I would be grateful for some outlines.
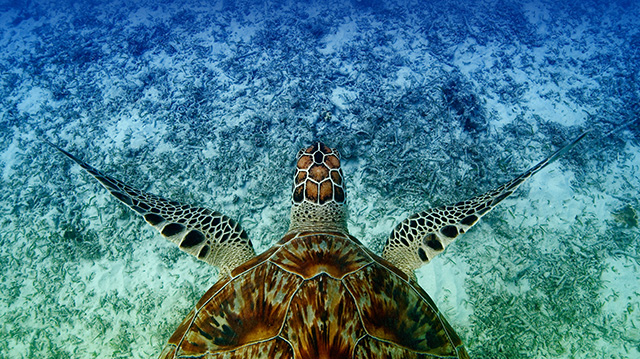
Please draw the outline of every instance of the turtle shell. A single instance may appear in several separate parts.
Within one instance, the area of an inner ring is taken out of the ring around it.
[[[277,245],[235,269],[230,277],[223,278],[210,288],[172,336],[160,358],[355,358],[469,358],[460,339],[440,313],[431,298],[412,280],[388,262],[368,250],[356,238],[339,233],[299,233],[286,235]]]

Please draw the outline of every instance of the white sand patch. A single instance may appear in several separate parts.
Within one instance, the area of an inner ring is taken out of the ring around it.
[[[353,40],[357,33],[357,25],[353,19],[349,19],[348,21],[344,23],[339,26],[337,31],[333,34],[326,35],[323,41],[324,43],[324,48],[317,49],[321,54],[326,55],[336,52],[336,50]]]
[[[464,327],[470,325],[469,318],[473,313],[472,308],[467,304],[469,298],[464,286],[469,266],[461,260],[454,261],[445,254],[435,257],[428,265],[417,270],[416,273],[420,286],[429,294],[448,321],[457,327]]]
[[[469,74],[492,67],[496,60],[493,55],[494,48],[499,45],[492,44],[485,46],[479,45],[475,40],[470,38],[465,40],[465,41],[457,46],[454,55],[454,64],[459,68],[462,73]]]
[[[407,66],[403,66],[398,69],[398,70],[396,74],[396,80],[392,83],[398,87],[403,88],[408,88],[411,84],[411,80],[414,76],[414,72],[408,67]]]
[[[603,288],[601,292],[601,299],[604,303],[602,310],[607,321],[606,325],[611,325],[627,343],[640,342],[640,289],[638,285],[640,281],[640,265],[637,258],[634,260],[628,257],[608,258],[606,262],[607,269],[600,277],[607,287]],[[603,351],[611,354],[616,353],[621,357],[635,358],[640,357],[640,347],[627,346],[618,348],[611,348],[609,343],[600,341],[598,346],[603,347]]]
[[[137,109],[132,109],[128,114],[124,114],[114,125],[107,127],[111,139],[115,145],[120,146],[123,150],[125,145],[131,149],[138,149],[148,142],[153,142],[152,139],[160,137],[166,133],[166,125],[158,121],[154,121],[150,122],[145,116],[141,116]]]
[[[550,224],[554,227],[565,227],[586,210],[585,198],[578,199],[576,194],[571,190],[571,184],[574,179],[574,173],[565,169],[559,170],[560,163],[554,163],[531,178],[523,186],[530,191],[524,196],[505,200],[505,205],[514,217],[518,219],[518,224],[527,227],[536,227],[543,223]],[[532,216],[532,212],[540,214]],[[549,216],[552,212],[554,216]]]
[[[606,263],[607,270],[602,275],[602,280],[609,286],[602,289],[602,295],[604,303],[603,311],[616,317],[622,318],[629,323],[623,327],[630,328],[636,328],[634,336],[636,340],[640,340],[640,316],[636,315],[640,312],[640,289],[637,284],[640,283],[640,264],[637,262],[627,257],[615,258],[607,258]]]
[[[575,88],[594,90],[599,86],[594,78],[582,74],[578,64],[573,67],[564,62],[566,59],[585,60],[593,56],[595,46],[585,47],[567,40],[569,44],[561,46],[555,45],[547,45],[531,48],[516,43],[508,45],[497,43],[490,43],[485,46],[477,44],[474,39],[468,39],[456,47],[454,55],[454,63],[460,70],[464,74],[483,90],[482,97],[488,110],[495,113],[493,124],[499,127],[508,124],[523,113],[529,113],[566,126],[578,126],[583,124],[589,114],[593,114],[596,110],[585,103],[579,104],[569,98],[568,94]],[[510,60],[511,66],[505,66],[499,63],[507,56]],[[549,62],[549,58],[562,62],[561,67]],[[486,86],[487,80],[491,80],[491,86]],[[582,37],[579,33],[574,36]]]
[[[52,101],[52,94],[49,90],[34,86],[29,89],[23,98],[21,102],[17,105],[17,109],[22,112],[25,112],[34,115],[39,112],[42,107],[43,106]]]
[[[337,87],[332,90],[330,100],[338,109],[343,110],[347,109],[350,103],[357,100],[357,94],[353,91],[348,90],[343,87]]]
[[[532,112],[547,120],[560,123],[566,126],[582,126],[588,115],[589,114],[574,104],[565,102],[551,101],[546,100],[539,97],[540,92],[537,92],[531,96],[528,102],[528,106]],[[515,114],[511,113],[510,119],[514,118]],[[508,110],[504,108],[504,112],[508,112]],[[496,105],[497,108],[500,105]]]
[[[215,148],[213,143],[214,142],[208,141],[204,144],[206,148],[202,150],[202,153],[205,159],[210,159],[214,157],[218,152],[217,148]]]
[[[212,34],[211,30],[207,30],[198,33],[194,35],[194,38],[198,40],[201,46],[210,48],[211,53],[214,57],[223,55],[226,56],[233,56],[234,54],[231,48],[232,46],[228,43],[216,41],[216,39]],[[211,64],[207,64],[207,65],[211,66]]]
[[[243,24],[234,19],[230,23],[228,29],[230,34],[229,39],[230,42],[249,42],[254,35],[258,29],[258,25],[254,24],[254,25]]]

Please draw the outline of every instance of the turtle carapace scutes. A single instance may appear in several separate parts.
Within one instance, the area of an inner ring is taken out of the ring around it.
[[[337,151],[318,141],[298,153],[294,178],[289,230],[275,245],[257,256],[247,234],[236,221],[214,210],[186,205],[138,190],[97,170],[56,145],[50,144],[76,162],[99,181],[114,196],[144,218],[152,226],[182,250],[220,269],[221,277],[202,297],[170,338],[160,358],[284,358],[308,359],[323,358],[469,358],[468,354],[460,339],[428,295],[416,282],[414,271],[441,253],[455,238],[469,230],[477,221],[530,177],[571,149],[583,135],[514,179],[487,193],[452,205],[435,208],[409,216],[393,229],[380,256],[373,253],[348,232],[345,183]]]

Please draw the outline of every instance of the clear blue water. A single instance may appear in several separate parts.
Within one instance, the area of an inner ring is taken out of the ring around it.
[[[155,357],[184,316],[218,276],[216,270],[178,251],[69,161],[39,140],[44,137],[106,172],[141,189],[170,198],[213,208],[239,220],[260,252],[276,241],[287,230],[292,168],[296,152],[318,138],[341,152],[349,194],[351,232],[378,253],[396,223],[412,213],[478,195],[515,176],[585,130],[592,132],[575,150],[536,176],[417,276],[463,339],[473,358],[640,358],[640,266],[638,216],[640,109],[640,4],[636,1],[591,1],[562,4],[552,1],[409,2],[359,1],[310,2],[108,1],[37,1],[0,3],[0,322],[0,358],[58,358]]]

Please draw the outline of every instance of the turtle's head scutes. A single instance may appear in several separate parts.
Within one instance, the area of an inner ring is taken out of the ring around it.
[[[337,230],[346,233],[346,195],[342,171],[340,167],[339,151],[330,148],[321,142],[316,142],[312,145],[299,151],[297,158],[292,195],[291,230]]]
[[[340,166],[339,153],[320,142],[317,142],[306,149],[300,150],[297,157],[296,172],[294,180],[294,187],[292,199],[294,204],[299,204],[305,201],[314,204],[323,205],[329,202],[335,202],[339,204],[345,204],[345,195],[342,172]]]

